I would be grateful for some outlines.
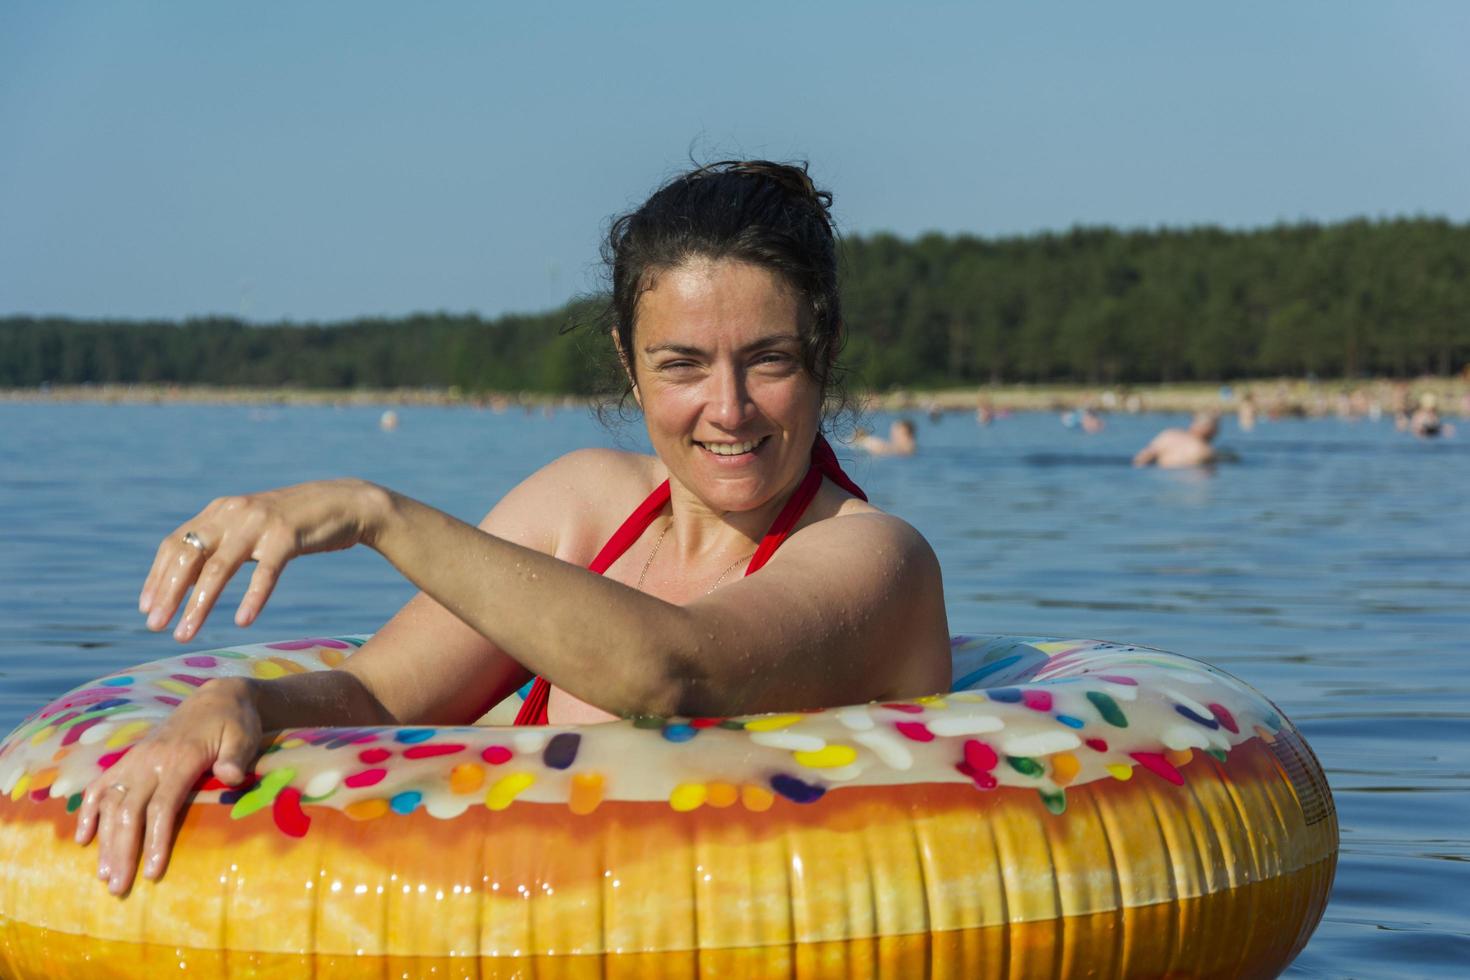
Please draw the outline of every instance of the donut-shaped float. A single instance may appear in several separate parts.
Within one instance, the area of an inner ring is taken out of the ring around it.
[[[116,900],[95,880],[96,852],[71,840],[81,790],[207,678],[235,674],[265,677],[338,666],[364,638],[339,637],[245,646],[160,660],[86,684],[35,713],[0,743],[0,974],[12,978],[207,976],[751,976],[1264,976],[1277,974],[1303,946],[1325,908],[1336,863],[1337,818],[1322,770],[1296,729],[1262,696],[1225,673],[1188,658],[1136,646],[1033,638],[955,638],[957,666],[969,671],[947,695],[810,712],[730,718],[639,718],[606,724],[525,729],[479,726],[294,729],[271,734],[251,785],[235,790],[204,781],[186,811],[166,875]]]

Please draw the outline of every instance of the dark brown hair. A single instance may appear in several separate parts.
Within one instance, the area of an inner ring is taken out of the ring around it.
[[[611,294],[603,327],[615,333],[623,351],[632,351],[639,299],[650,288],[657,273],[696,259],[745,261],[779,274],[801,298],[806,315],[801,326],[805,370],[819,383],[829,416],[848,405],[836,360],[843,340],[838,287],[836,242],[830,211],[833,195],[814,186],[804,162],[798,166],[758,160],[716,162],[698,167],[665,183],[641,207],[614,220],[603,246],[603,258],[611,279]],[[624,385],[623,398],[632,390]]]

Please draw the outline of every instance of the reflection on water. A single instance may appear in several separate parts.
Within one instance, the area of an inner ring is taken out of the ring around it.
[[[1108,467],[1132,466],[1128,457],[1116,454],[1058,453],[1026,453],[1021,459],[1026,465],[1040,467],[1087,467],[1091,466]]]
[[[1116,417],[1096,436],[1062,428],[1052,415],[1014,416],[980,429],[966,416],[920,426],[918,456],[871,460],[840,451],[876,503],[908,518],[928,536],[943,562],[952,628],[957,632],[1072,635],[1120,639],[1171,649],[1215,662],[1270,695],[1301,726],[1330,774],[1342,822],[1343,854],[1327,919],[1292,971],[1303,976],[1459,976],[1470,959],[1470,907],[1444,897],[1465,894],[1470,847],[1470,552],[1470,440],[1415,442],[1385,422],[1287,421],[1240,432],[1228,418],[1219,440],[1240,462],[1206,471],[1133,470],[1126,462],[1170,418]],[[381,432],[378,408],[1,405],[0,415],[0,730],[73,684],[170,651],[171,642],[144,631],[134,604],[157,539],[215,495],[347,473],[374,479],[475,522],[516,480],[563,451],[615,440],[580,410],[546,418],[460,409],[403,409],[397,431]],[[412,593],[376,555],[351,553],[305,560],[288,570],[253,639],[373,629]],[[224,646],[242,635],[223,618],[204,629],[196,647]]]

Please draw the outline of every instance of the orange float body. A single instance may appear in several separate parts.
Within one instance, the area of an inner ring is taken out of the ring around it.
[[[959,691],[904,703],[735,719],[639,719],[597,726],[292,730],[276,734],[247,791],[202,784],[182,823],[167,875],[116,900],[95,879],[96,853],[72,842],[76,793],[178,700],[169,681],[188,686],[210,671],[263,674],[339,664],[357,637],[226,651],[150,664],[65,696],[25,721],[0,747],[0,975],[7,977],[305,976],[798,977],[1273,976],[1303,947],[1325,908],[1336,862],[1337,824],[1326,780],[1300,735],[1262,696],[1212,667],[1159,651],[1085,641],[957,639],[957,661],[979,664]]]

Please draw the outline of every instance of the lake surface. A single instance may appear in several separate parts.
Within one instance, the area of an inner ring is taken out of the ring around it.
[[[1114,416],[1098,436],[1064,428],[1052,415],[1016,415],[984,428],[958,415],[919,424],[920,455],[910,459],[872,459],[838,448],[876,503],[907,518],[932,541],[943,563],[952,631],[1097,637],[1155,645],[1214,662],[1264,691],[1300,726],[1328,771],[1342,822],[1342,857],[1327,917],[1289,975],[1331,977],[1464,977],[1470,959],[1470,438],[1420,443],[1383,422],[1323,420],[1264,423],[1248,434],[1227,420],[1219,442],[1240,458],[1211,472],[1134,471],[1126,461],[1159,427],[1182,417]],[[398,431],[379,431],[379,409],[353,408],[0,403],[0,734],[39,704],[92,677],[175,652],[173,641],[144,630],[136,596],[158,540],[215,496],[323,477],[355,475],[375,480],[474,522],[523,475],[562,452],[585,445],[645,445],[637,422],[614,435],[580,409],[552,414],[401,407]],[[218,612],[192,648],[377,628],[413,591],[379,557],[366,551],[308,558],[290,566],[259,624],[242,633]],[[243,582],[220,605],[232,611]]]

